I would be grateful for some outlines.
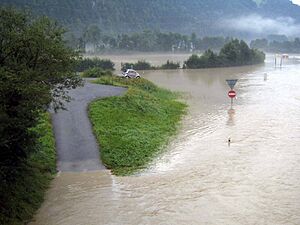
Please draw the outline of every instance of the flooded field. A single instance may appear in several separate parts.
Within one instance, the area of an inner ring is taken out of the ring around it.
[[[283,69],[275,69],[272,56],[269,56],[265,65],[245,67],[195,70],[161,71],[146,71],[142,75],[160,86],[185,93],[184,98],[190,105],[189,111],[182,123],[178,136],[173,139],[164,153],[150,165],[148,169],[135,176],[127,177],[114,177],[109,172],[77,173],[61,173],[53,182],[45,202],[32,224],[51,225],[90,225],[107,224],[111,225],[170,224],[226,224],[230,225],[259,224],[281,225],[300,224],[300,77],[300,66],[296,60],[284,64]],[[240,79],[236,86],[237,96],[231,108],[227,93],[229,89],[225,81],[228,77]],[[154,63],[159,61],[163,63],[172,57],[165,55],[152,56],[148,59],[147,55],[142,57]],[[128,60],[123,56],[114,56],[113,60],[117,63]],[[179,55],[173,60],[183,62],[189,55]],[[227,138],[231,137],[232,143],[228,147]],[[140,58],[131,56],[132,61]]]

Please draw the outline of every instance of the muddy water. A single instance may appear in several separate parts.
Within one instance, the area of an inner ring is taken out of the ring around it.
[[[130,63],[135,63],[139,60],[143,61],[144,60],[151,63],[151,65],[158,66],[159,66],[165,63],[169,60],[174,62],[178,62],[182,64],[191,54],[186,53],[178,54],[161,53],[161,54],[154,53],[150,53],[146,54],[136,53],[138,54],[116,55],[104,55],[98,56],[99,58],[112,60],[115,64],[115,67],[118,72],[121,68],[121,63],[129,62]],[[86,56],[89,57],[95,57],[93,56]]]
[[[285,65],[281,70],[273,68],[272,58],[269,58],[265,66],[185,71],[150,71],[143,73],[146,77],[163,87],[185,92],[184,99],[190,104],[190,109],[182,124],[179,134],[170,144],[163,155],[152,163],[148,169],[135,176],[129,177],[115,177],[106,172],[74,174],[70,173],[60,174],[54,181],[43,206],[32,224],[92,225],[101,224],[124,224],[128,225],[149,224],[254,224],[273,224],[277,225],[300,224],[300,78],[300,65],[291,62]],[[238,96],[231,108],[227,95],[228,87],[224,80],[228,78],[239,78],[236,88]],[[227,143],[229,136],[232,141],[230,148]]]

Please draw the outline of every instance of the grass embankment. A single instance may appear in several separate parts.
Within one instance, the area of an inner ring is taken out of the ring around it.
[[[0,187],[0,224],[11,224],[15,225],[20,224],[26,224],[32,217],[43,201],[45,192],[49,185],[51,180],[56,172],[56,162],[55,143],[50,119],[48,114],[42,114],[39,125],[32,130],[32,132],[36,132],[39,136],[38,143],[35,151],[26,163],[19,168],[13,173],[14,181],[9,183],[3,182]]]
[[[177,100],[179,94],[163,89],[159,88],[149,81],[142,79],[127,79],[116,77],[102,77],[95,82],[101,84],[107,84],[128,87],[128,91],[124,96],[116,97],[111,97],[95,101],[89,105],[89,113],[93,126],[95,134],[101,146],[101,156],[103,163],[117,175],[127,175],[145,167],[157,154],[168,141],[170,137],[176,133],[178,123],[184,114],[186,108],[185,104]]]

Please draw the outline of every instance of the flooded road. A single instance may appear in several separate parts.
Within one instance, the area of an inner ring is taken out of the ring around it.
[[[114,225],[163,224],[234,224],[266,224],[279,225],[300,224],[300,78],[300,64],[288,63],[281,69],[274,69],[271,56],[265,65],[237,68],[173,71],[146,71],[144,76],[161,86],[177,91],[185,92],[184,98],[190,105],[189,111],[182,123],[178,136],[171,141],[164,154],[153,162],[148,169],[135,176],[127,177],[112,177],[109,172],[79,173],[61,173],[53,182],[44,204],[32,224],[53,225],[85,225],[108,224]],[[234,78],[240,79],[235,89],[238,97],[231,108],[227,93],[229,88],[224,80]],[[226,142],[229,136],[232,141],[230,148]],[[163,56],[162,62],[166,61]]]

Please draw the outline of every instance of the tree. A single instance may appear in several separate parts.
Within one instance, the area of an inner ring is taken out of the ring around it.
[[[250,49],[244,41],[240,41],[236,39],[231,41],[224,45],[219,54],[215,54],[212,50],[209,49],[200,56],[193,54],[186,62],[185,60],[184,68],[192,69],[203,68],[220,67],[235,66],[250,65],[254,64],[263,63],[265,59],[265,54],[257,49]]]
[[[241,39],[239,48],[240,52],[239,50],[240,57],[239,55],[239,60],[241,64],[247,64],[249,62],[251,55],[251,50],[248,46],[245,41],[242,40]]]
[[[92,43],[95,51],[97,46],[100,42],[101,40],[101,32],[100,28],[96,25],[90,25],[85,31],[83,35],[83,38],[86,43]]]
[[[239,40],[235,39],[230,42],[224,45],[220,52],[220,56],[224,58],[224,60],[228,61],[231,65],[236,65],[238,63],[239,57]]]
[[[250,46],[251,48],[260,49],[266,50],[268,47],[268,40],[266,39],[255,39],[257,40],[252,40],[250,44]]]
[[[71,99],[67,94],[68,89],[74,88],[81,84],[81,79],[73,72],[74,66],[78,56],[74,51],[65,46],[64,37],[64,30],[54,22],[44,17],[33,20],[31,16],[25,13],[17,11],[14,9],[1,8],[0,11],[0,123],[0,171],[3,173],[8,170],[10,171],[28,158],[34,149],[35,137],[30,128],[34,127],[38,121],[40,112],[46,110],[51,106],[55,109],[63,108],[63,102]]]

